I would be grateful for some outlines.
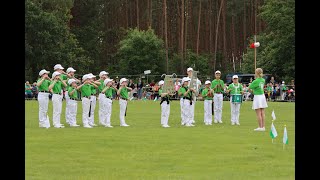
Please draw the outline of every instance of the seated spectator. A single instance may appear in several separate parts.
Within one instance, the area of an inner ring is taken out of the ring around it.
[[[25,99],[28,99],[26,100],[31,99],[32,99],[32,88],[30,84],[29,85],[29,81],[26,81],[25,86]]]
[[[32,92],[33,96],[37,101],[38,92],[38,88],[36,84],[38,83],[34,82],[32,86]]]

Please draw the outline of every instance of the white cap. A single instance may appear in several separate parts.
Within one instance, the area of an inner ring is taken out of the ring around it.
[[[188,69],[187,67],[187,71],[193,71],[193,68],[189,67]]]
[[[97,76],[95,76],[91,73],[89,73],[88,76],[88,78],[95,78]]]
[[[215,73],[215,74],[219,74],[217,73],[221,74],[221,73],[218,69]]]
[[[88,76],[90,75],[87,74],[83,75],[82,80],[83,81],[84,81],[90,77]]]
[[[237,75],[233,75],[232,79],[238,78],[238,76]]]
[[[41,76],[46,73],[47,74],[51,73],[49,72],[51,71],[45,71],[47,70],[43,69],[39,72],[39,76]]]
[[[56,71],[52,74],[52,78],[55,78],[56,76],[62,74]]]
[[[160,80],[158,84],[160,85],[163,85],[164,83],[164,81],[162,80],[161,81]]]
[[[66,73],[73,72],[77,71],[71,67],[69,67],[66,71]]]
[[[185,81],[189,81],[192,80],[188,77],[185,77],[182,79],[182,83],[187,82]]]
[[[113,79],[110,79],[108,78],[104,80],[104,85],[107,85],[108,83],[113,81]]]
[[[103,75],[108,75],[109,73],[105,71],[101,71],[99,74],[99,78],[100,77]]]
[[[282,81],[282,84],[286,83],[284,82],[286,81]]]
[[[69,86],[70,85],[74,82],[76,82],[76,80],[74,79],[69,79],[68,82]]]
[[[54,66],[54,70],[59,69],[65,69],[60,65],[62,64],[57,64]]]
[[[120,80],[120,84],[121,84],[126,81],[129,81],[125,78],[121,78]]]
[[[205,85],[210,84],[212,83],[208,80],[206,82],[205,80]]]

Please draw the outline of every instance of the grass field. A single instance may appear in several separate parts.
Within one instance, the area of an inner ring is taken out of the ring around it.
[[[180,106],[178,101],[172,102],[169,122],[170,128],[161,128],[160,123],[160,107],[159,102],[149,101],[129,101],[126,120],[130,127],[119,127],[119,102],[114,100],[111,121],[114,128],[96,127],[89,129],[81,127],[71,128],[65,124],[65,102],[63,106],[61,121],[66,127],[62,129],[51,128],[47,129],[38,127],[38,101],[25,101],[25,136],[25,153],[26,157],[25,162],[26,179],[39,180],[57,179],[62,180],[80,180],[88,179],[92,180],[129,179],[149,180],[154,179],[173,179],[218,180],[277,179],[284,180],[295,179],[295,103],[281,102],[269,102],[266,111],[266,132],[253,132],[254,128],[258,127],[254,112],[251,108],[253,102],[244,102],[241,107],[240,114],[240,126],[230,126],[230,103],[225,101],[223,107],[223,123],[210,126],[205,126],[203,122],[203,102],[196,102],[195,119],[196,127],[185,127],[180,125]],[[269,134],[271,122],[271,113],[274,108],[277,119],[274,123],[279,135],[272,144]],[[282,141],[284,124],[287,125],[289,143],[283,151]],[[77,123],[82,126],[81,112],[82,114],[81,102],[78,103]],[[49,101],[49,112],[50,122],[52,127],[52,102]],[[94,119],[98,125],[98,102]]]

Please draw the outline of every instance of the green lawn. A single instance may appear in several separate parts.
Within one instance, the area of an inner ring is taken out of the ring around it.
[[[89,129],[82,127],[82,110],[80,101],[78,105],[77,122],[81,127],[71,128],[67,125],[62,129],[51,128],[47,129],[38,127],[38,101],[25,101],[26,108],[25,121],[26,138],[25,152],[26,156],[25,163],[26,179],[38,180],[59,179],[73,180],[86,179],[98,180],[123,179],[179,179],[183,180],[188,179],[228,180],[267,179],[295,179],[295,103],[283,102],[269,102],[266,111],[266,132],[253,132],[254,128],[258,127],[255,112],[251,108],[253,102],[244,102],[241,107],[240,114],[240,126],[230,126],[230,103],[225,100],[223,108],[223,124],[215,124],[206,127],[203,122],[203,102],[197,102],[195,113],[196,127],[184,127],[180,125],[180,106],[178,101],[172,102],[169,122],[170,128],[161,128],[160,123],[160,107],[159,102],[149,101],[129,101],[126,120],[130,127],[119,127],[119,102],[114,100],[111,121],[114,128],[96,127]],[[271,113],[274,108],[277,119],[274,123],[279,135],[272,144],[269,134],[271,122]],[[289,143],[283,151],[282,141],[284,124],[287,125]],[[52,127],[52,102],[49,101],[49,112],[50,122]],[[60,122],[65,123],[65,102],[64,105]],[[95,113],[95,121],[98,125],[98,102]]]

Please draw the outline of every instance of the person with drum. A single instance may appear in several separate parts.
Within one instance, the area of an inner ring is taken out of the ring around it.
[[[253,108],[256,112],[256,114],[258,121],[259,128],[254,129],[254,131],[265,131],[265,108],[267,108],[268,107],[265,95],[264,94],[264,88],[265,80],[263,77],[263,71],[261,68],[257,68],[255,71],[255,79],[249,86],[249,91],[252,91],[254,96],[253,101],[252,110]]]
[[[205,125],[212,125],[212,107],[213,93],[213,89],[210,88],[211,84],[212,83],[208,80],[206,81],[205,82],[205,87],[202,91],[202,96],[204,100],[204,121]]]
[[[228,86],[227,93],[230,93],[230,97],[231,115],[231,125],[240,125],[239,120],[240,110],[240,106],[242,102],[243,92],[243,86],[238,81],[238,77],[237,75],[233,75],[232,79],[233,81],[233,83]]]

